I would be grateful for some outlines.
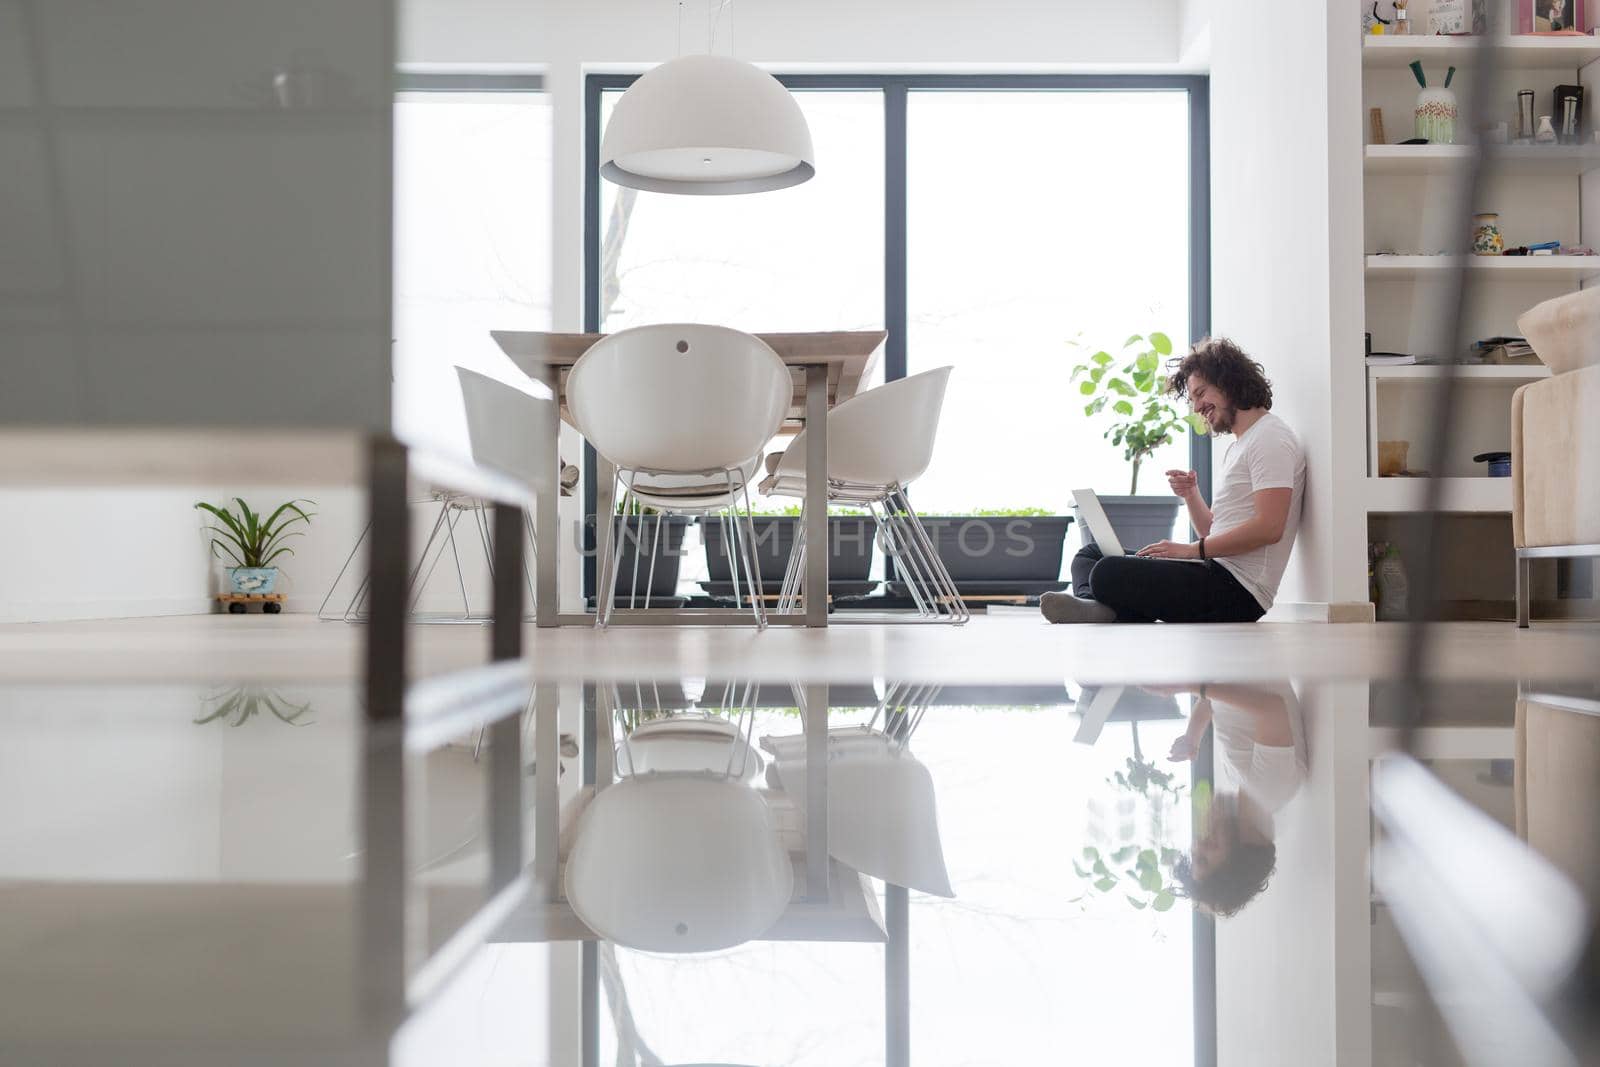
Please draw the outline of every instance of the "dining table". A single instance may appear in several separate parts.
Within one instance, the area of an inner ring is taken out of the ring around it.
[[[856,395],[875,372],[887,335],[884,330],[756,333],[791,370],[794,381],[792,400],[780,432],[792,435],[809,426],[814,431],[806,435],[804,516],[806,544],[827,546],[827,413],[834,406]],[[566,383],[573,365],[606,334],[493,330],[492,339],[523,373],[544,386],[557,405],[560,420],[580,431],[567,406]],[[534,539],[539,548],[534,569],[535,618],[537,626],[594,625],[593,612],[560,612],[558,555],[559,529],[555,492],[534,511]],[[828,626],[829,551],[807,552],[800,611],[767,614],[770,625]],[[615,624],[658,624],[749,625],[750,614],[737,608],[619,608],[612,617]],[[559,422],[548,418],[537,434],[535,461],[544,469],[558,469]],[[609,515],[613,508],[614,472],[610,463],[597,453],[595,515]]]

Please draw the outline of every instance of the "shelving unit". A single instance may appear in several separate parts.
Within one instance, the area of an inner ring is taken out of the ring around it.
[[[1509,513],[1511,498],[1511,478],[1445,477],[1442,481],[1441,511],[1455,514],[1490,514]],[[1367,478],[1367,509],[1369,514],[1409,514],[1423,512],[1429,479],[1404,477],[1377,478]]]
[[[1521,280],[1533,279],[1574,284],[1600,276],[1600,256],[1542,256],[1508,257],[1457,255],[1368,255],[1366,259],[1366,271],[1369,278],[1376,276],[1400,277],[1444,273],[1463,268],[1486,275]]]
[[[1429,86],[1440,85],[1449,66],[1460,109],[1455,144],[1363,144],[1363,319],[1374,349],[1442,359],[1456,354],[1457,328],[1445,321],[1456,300],[1455,284],[1466,274],[1470,298],[1460,306],[1460,333],[1469,337],[1517,334],[1516,317],[1543,300],[1600,282],[1600,256],[1482,257],[1467,255],[1472,213],[1497,212],[1507,247],[1558,239],[1564,246],[1600,244],[1600,144],[1592,143],[1600,83],[1600,37],[1363,37],[1361,53],[1363,141],[1371,141],[1368,110],[1381,109],[1387,141],[1410,139],[1417,90],[1408,64],[1420,61]],[[1369,540],[1395,542],[1407,560],[1423,552],[1439,559],[1444,597],[1464,612],[1509,611],[1513,568],[1510,528],[1511,478],[1490,478],[1474,454],[1510,449],[1510,402],[1516,388],[1550,375],[1544,366],[1446,366],[1424,365],[1366,367],[1365,446],[1368,472],[1360,491]],[[1535,91],[1535,116],[1553,113],[1553,92],[1559,84],[1585,84],[1588,98],[1581,143],[1562,145],[1478,144],[1479,130],[1503,120],[1515,131],[1517,90]],[[1448,374],[1456,384],[1455,438],[1449,455],[1431,460],[1422,455],[1434,424],[1441,385]],[[1409,466],[1432,468],[1437,484],[1419,477],[1378,477],[1378,441],[1409,441]],[[1439,490],[1442,524],[1428,543],[1410,517],[1422,512],[1431,488]],[[1546,595],[1554,593],[1555,569],[1538,580]],[[1427,2],[1413,5],[1413,19],[1425,20]],[[1471,204],[1467,180],[1481,164]],[[1405,253],[1449,250],[1450,254],[1376,254],[1390,249]],[[1469,113],[1475,101],[1487,101],[1483,115]]]
[[[1487,39],[1471,36],[1412,36],[1363,37],[1363,66],[1368,69],[1405,69],[1412,60],[1421,59],[1427,64],[1442,63],[1463,68],[1478,65],[1484,47],[1494,48],[1496,61],[1508,67],[1557,70],[1576,69],[1600,57],[1600,39],[1589,37],[1500,36]]]
[[[1496,168],[1520,174],[1549,174],[1578,176],[1600,167],[1600,145],[1415,145],[1390,144],[1365,146],[1365,170],[1366,174],[1415,175],[1451,175],[1464,176],[1486,147],[1489,163]]]

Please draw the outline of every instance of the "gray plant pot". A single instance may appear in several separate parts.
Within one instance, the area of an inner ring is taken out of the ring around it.
[[[613,534],[622,539],[622,550],[616,587],[618,605],[625,608],[630,597],[670,598],[675,595],[678,583],[685,531],[692,520],[683,516],[646,515],[641,523],[639,516],[629,517],[624,537],[622,516],[613,516]],[[654,549],[654,566],[652,574],[652,549]],[[601,561],[597,560],[597,573]]]
[[[1124,550],[1130,553],[1155,542],[1172,538],[1180,502],[1176,496],[1149,496],[1103,495],[1098,497]],[[1092,533],[1080,517],[1081,544],[1086,545],[1093,543]]]
[[[1033,595],[1065,587],[1060,578],[1066,534],[1072,518],[1068,516],[921,516],[922,524],[962,596],[1005,595]],[[891,582],[890,591],[901,596],[909,595],[904,582]]]
[[[857,595],[868,591],[875,532],[875,525],[868,516],[829,516],[830,557],[829,564],[830,588],[834,596]],[[753,523],[755,534],[754,548],[762,590],[769,595],[776,594],[781,586],[798,529],[798,518],[789,516],[754,516]],[[712,518],[701,520],[700,525],[708,569],[707,591],[714,595],[732,595],[731,571],[721,522]]]

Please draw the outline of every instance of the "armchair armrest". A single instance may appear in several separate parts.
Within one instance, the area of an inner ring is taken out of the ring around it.
[[[1514,545],[1519,548],[1600,543],[1600,364],[1564,373],[1520,387],[1513,395],[1511,418],[1513,466],[1512,507]]]

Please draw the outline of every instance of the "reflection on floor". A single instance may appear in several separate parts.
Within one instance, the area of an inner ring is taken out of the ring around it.
[[[1090,644],[1055,644],[1054,669],[1003,680],[993,662],[928,676],[885,669],[925,660],[910,640],[875,628],[838,628],[810,643],[860,642],[873,670],[756,673],[713,669],[708,661],[770,635],[590,636],[587,655],[653,645],[683,670],[556,677],[522,693],[525,895],[399,1027],[364,1008],[372,908],[405,887],[418,906],[419,961],[442,950],[482,904],[490,857],[487,773],[496,748],[475,728],[405,758],[363,720],[358,689],[329,669],[345,650],[325,647],[303,681],[269,663],[271,681],[122,682],[100,677],[0,682],[0,1062],[645,1064],[1418,1063],[1581,1062],[1593,1049],[1593,1006],[1569,1000],[1591,959],[1600,866],[1600,690],[1560,673],[1441,683],[1418,692],[1359,672],[1349,677],[1144,673],[1078,657]],[[371,804],[373,776],[400,766],[409,800],[387,825]],[[47,664],[63,627],[0,634],[0,656],[15,666],[29,641]],[[1119,631],[1156,668],[1149,640],[1205,649],[1208,637],[1173,627]],[[1015,619],[973,624],[982,648],[1040,640]],[[316,634],[339,646],[349,629],[290,626],[268,638],[285,657]],[[1521,663],[1556,659],[1579,629],[1513,648]],[[171,623],[226,662],[237,638]],[[469,652],[458,627],[435,649],[438,662]],[[1310,640],[1266,635],[1295,656],[1310,657]],[[173,652],[167,664],[196,662],[193,642]],[[1466,647],[1494,636],[1466,627]]]

